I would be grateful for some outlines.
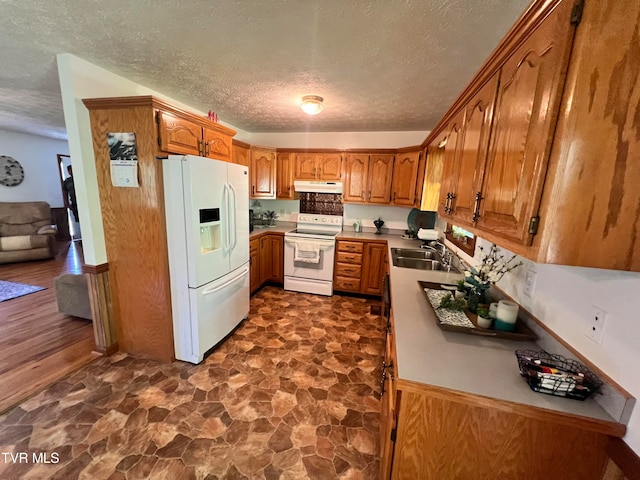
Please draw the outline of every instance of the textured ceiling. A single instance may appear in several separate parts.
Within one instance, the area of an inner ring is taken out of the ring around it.
[[[221,120],[251,132],[352,131],[396,131],[431,130],[529,2],[525,0],[225,0],[212,1],[132,0],[0,0],[0,128],[66,138],[55,55],[66,51],[202,111],[215,110]],[[303,114],[297,102],[306,93],[325,97],[325,110],[314,118]]]

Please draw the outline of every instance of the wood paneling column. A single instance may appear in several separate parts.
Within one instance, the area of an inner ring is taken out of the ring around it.
[[[83,272],[87,279],[89,292],[89,296],[93,320],[94,337],[96,350],[106,355],[110,355],[118,351],[118,347],[111,298],[111,290],[109,280],[108,264],[102,264],[97,266],[83,265]]]

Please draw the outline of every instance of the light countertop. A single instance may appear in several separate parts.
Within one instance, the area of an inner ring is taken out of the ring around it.
[[[254,225],[254,230],[250,234],[250,239],[251,239],[267,234],[279,234],[283,235],[285,233],[295,229],[296,228],[296,224],[292,222],[278,222],[275,226],[265,227],[260,227],[256,228]]]
[[[607,421],[615,423],[614,419],[591,398],[581,401],[552,396],[532,391],[519,373],[515,350],[520,349],[541,350],[534,342],[489,338],[442,330],[437,326],[434,312],[422,292],[418,280],[454,284],[463,274],[426,271],[397,267],[390,264],[391,301],[395,324],[398,378],[466,393]],[[402,239],[398,236],[387,236],[388,247],[417,248],[421,242]]]

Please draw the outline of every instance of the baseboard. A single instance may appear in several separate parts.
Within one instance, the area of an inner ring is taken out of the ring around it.
[[[607,448],[607,453],[610,458],[619,468],[628,480],[640,480],[640,458],[621,438],[611,438]]]

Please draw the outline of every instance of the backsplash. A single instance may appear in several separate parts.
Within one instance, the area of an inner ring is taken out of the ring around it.
[[[342,194],[326,193],[320,193],[302,192],[299,197],[300,205],[300,213],[335,215],[343,215]]]

